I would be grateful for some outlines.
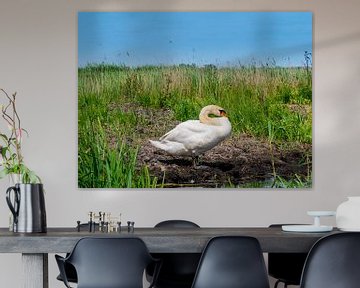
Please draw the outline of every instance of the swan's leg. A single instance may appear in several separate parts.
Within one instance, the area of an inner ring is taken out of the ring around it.
[[[193,159],[193,168],[197,168],[198,164],[199,166],[200,161],[200,157],[201,156],[197,155],[192,157]]]

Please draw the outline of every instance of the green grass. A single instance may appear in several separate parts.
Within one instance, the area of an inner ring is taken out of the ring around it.
[[[132,68],[122,66],[102,65],[89,65],[78,70],[78,122],[79,152],[78,176],[79,187],[154,187],[158,185],[157,179],[151,177],[146,167],[135,167],[138,148],[142,140],[136,130],[138,123],[147,123],[142,117],[124,109],[118,109],[130,103],[136,106],[157,109],[170,109],[177,121],[184,121],[190,119],[197,119],[201,108],[210,104],[216,104],[227,110],[233,129],[233,134],[245,133],[267,139],[269,124],[272,128],[271,141],[278,143],[288,143],[295,142],[312,144],[312,100],[311,73],[304,68],[288,68],[265,66],[244,66],[219,68],[213,65],[198,67],[191,65],[165,66],[147,66]]]
[[[98,188],[104,187],[109,188],[153,188],[157,187],[157,178],[150,176],[148,169],[144,167],[138,171],[136,169],[137,148],[132,147],[123,142],[119,142],[113,147],[109,147],[101,123],[98,117],[97,121],[92,122],[88,121],[85,126],[79,139],[79,147],[83,148],[79,151],[78,166],[79,164],[78,177],[79,187]]]
[[[294,179],[287,180],[279,176],[277,176],[274,182],[273,188],[287,188],[285,189],[292,188],[311,188],[312,186],[312,180],[310,176],[304,179],[302,179],[297,175],[295,175]]]

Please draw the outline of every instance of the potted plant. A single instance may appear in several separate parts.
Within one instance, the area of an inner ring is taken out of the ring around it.
[[[21,149],[22,140],[24,135],[28,135],[27,131],[22,127],[20,118],[16,108],[16,93],[9,95],[5,90],[1,89],[0,90],[5,96],[7,102],[4,104],[0,104],[1,112],[2,117],[8,127],[8,133],[0,132],[0,168],[1,166],[0,175],[0,179],[6,177],[8,174],[14,181],[14,183],[41,183],[41,179],[31,170],[25,165]]]
[[[0,132],[0,179],[9,175],[14,185],[7,189],[6,196],[7,203],[13,216],[13,223],[10,228],[15,232],[20,232],[24,233],[31,232],[46,232],[46,221],[45,202],[43,188],[40,178],[31,170],[25,164],[21,149],[22,141],[24,135],[28,135],[27,131],[21,126],[21,121],[16,106],[16,93],[10,95],[4,90],[0,88],[0,92],[5,96],[5,100],[4,104],[0,104],[1,115],[8,128],[7,133]]]

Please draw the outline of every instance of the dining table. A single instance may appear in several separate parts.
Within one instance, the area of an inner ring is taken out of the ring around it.
[[[151,253],[201,253],[207,243],[212,237],[228,235],[251,236],[257,238],[264,253],[274,252],[281,253],[301,253],[308,252],[316,241],[325,236],[340,232],[336,229],[326,233],[286,232],[282,231],[281,227],[222,227],[194,228],[138,228],[130,229],[123,227],[120,231],[108,232],[103,232],[98,230],[90,231],[87,229],[82,229],[62,227],[48,228],[46,233],[16,233],[12,232],[7,228],[0,228],[0,253],[22,253],[22,283],[24,288],[48,288],[48,253],[67,253],[71,251],[78,240],[84,237],[137,237],[143,240]]]

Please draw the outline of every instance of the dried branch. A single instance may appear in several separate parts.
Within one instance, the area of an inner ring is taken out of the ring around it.
[[[21,150],[21,145],[23,132],[28,132],[21,127],[21,120],[16,107],[16,93],[9,95],[5,90],[0,88],[0,92],[4,94],[7,101],[6,105],[1,105],[1,111],[2,117],[9,126],[10,134],[9,136],[5,135],[8,133],[0,133],[1,139],[4,145],[0,145],[0,155],[1,159],[0,166],[3,170],[0,170],[0,178],[4,177],[10,173],[21,174],[22,180],[26,183],[37,183],[41,182],[40,178],[23,163],[23,158]]]

